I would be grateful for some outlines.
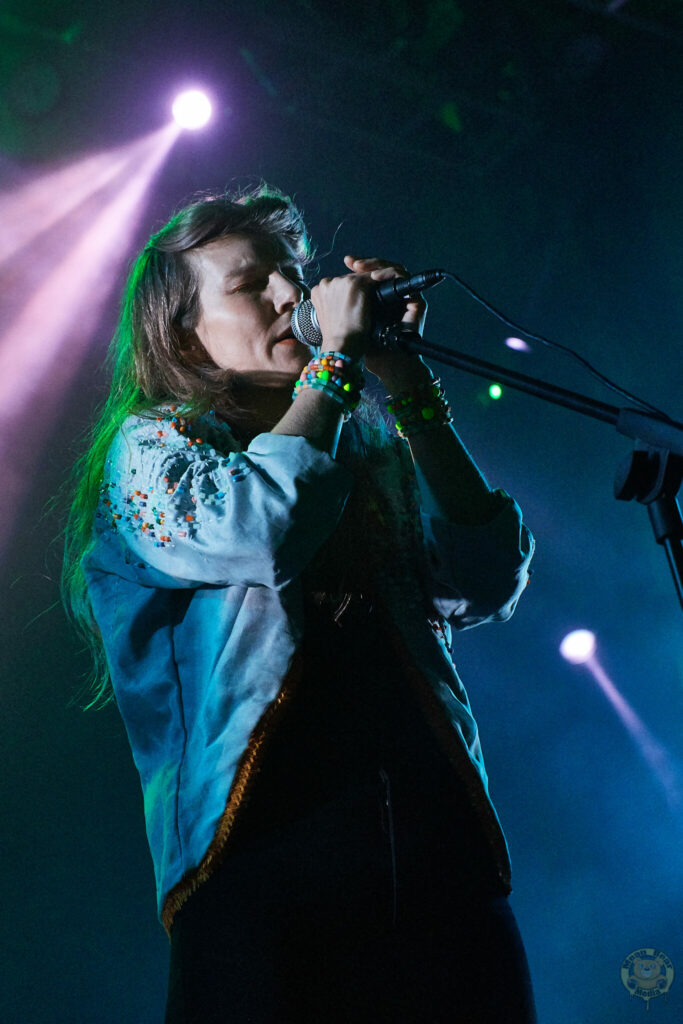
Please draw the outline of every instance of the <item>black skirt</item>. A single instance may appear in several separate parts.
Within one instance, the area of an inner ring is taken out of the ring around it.
[[[536,1020],[524,949],[488,846],[461,783],[431,733],[390,652],[380,614],[366,602],[357,600],[338,625],[318,608],[308,607],[303,679],[268,744],[262,766],[240,811],[221,865],[176,914],[171,933],[171,959],[166,1024],[228,1022],[263,1024],[322,1024],[376,1022],[438,1024],[442,1022],[528,1024]]]

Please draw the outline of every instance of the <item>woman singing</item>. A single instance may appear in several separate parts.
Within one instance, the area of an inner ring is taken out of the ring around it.
[[[160,916],[172,943],[166,1022],[314,1024],[373,1022],[530,1024],[536,1019],[524,950],[507,900],[511,877],[506,842],[490,798],[476,724],[450,655],[451,631],[509,618],[526,583],[533,545],[516,502],[502,490],[491,490],[454,430],[444,391],[420,356],[374,351],[370,340],[373,283],[408,272],[388,259],[345,257],[346,272],[320,281],[310,293],[324,339],[318,352],[292,338],[291,311],[309,294],[304,277],[312,258],[301,215],[288,198],[264,186],[246,194],[203,199],[186,207],[150,239],[133,267],[114,344],[114,380],[88,452],[76,468],[77,487],[68,528],[65,584],[68,601],[96,656],[98,699],[113,691],[140,775]],[[372,373],[390,396],[387,414],[362,392]],[[402,320],[421,331],[427,309],[423,299],[407,302]]]

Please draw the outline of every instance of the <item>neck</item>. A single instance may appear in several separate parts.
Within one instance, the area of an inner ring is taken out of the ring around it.
[[[242,380],[232,393],[226,409],[222,410],[225,420],[235,428],[243,442],[249,443],[259,433],[270,432],[291,406],[293,382],[289,380],[285,383],[269,386]]]

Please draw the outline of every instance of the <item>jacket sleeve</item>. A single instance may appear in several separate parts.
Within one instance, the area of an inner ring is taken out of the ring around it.
[[[126,421],[110,450],[96,523],[96,543],[90,559],[91,568],[111,571],[113,559],[119,572],[122,562],[136,579],[154,586],[239,585],[280,589],[301,573],[319,546],[335,528],[354,479],[346,469],[302,437],[267,433],[256,436],[245,451],[226,454],[198,441],[189,448],[186,437],[157,429],[159,423],[136,416]]]
[[[451,523],[425,513],[421,513],[432,598],[436,610],[453,628],[461,630],[489,621],[506,621],[511,615],[530,578],[529,564],[536,546],[533,537],[523,523],[520,507],[504,490],[497,490],[500,509],[494,519],[482,525],[466,526]]]

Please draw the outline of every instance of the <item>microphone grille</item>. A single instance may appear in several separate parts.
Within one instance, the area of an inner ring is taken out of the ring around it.
[[[307,299],[297,305],[292,312],[291,319],[292,330],[297,340],[312,347],[321,347],[321,334],[312,302]]]

